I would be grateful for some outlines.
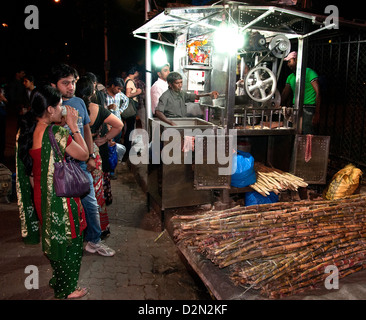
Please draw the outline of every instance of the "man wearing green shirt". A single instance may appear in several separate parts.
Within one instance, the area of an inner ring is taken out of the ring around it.
[[[201,97],[206,96],[210,96],[215,100],[219,94],[216,90],[209,93],[198,94],[192,93],[188,93],[182,90],[183,81],[181,75],[177,72],[171,72],[166,79],[170,88],[160,96],[158,104],[155,110],[155,116],[159,119],[173,126],[176,124],[173,121],[167,118],[179,118],[187,116],[187,108],[185,103],[189,101],[193,102]]]
[[[306,72],[304,94],[303,113],[302,134],[316,134],[316,127],[319,123],[320,109],[320,105],[321,99],[319,87],[318,76],[316,72],[310,68],[306,68]],[[283,60],[287,61],[288,67],[294,72],[288,76],[285,87],[282,93],[282,100],[281,105],[287,105],[289,97],[293,94],[293,99],[292,103],[295,104],[295,98],[294,96],[296,84],[296,78],[297,52],[293,51]]]

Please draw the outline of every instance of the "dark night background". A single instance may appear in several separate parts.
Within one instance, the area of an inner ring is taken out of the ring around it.
[[[6,4],[2,2],[0,12],[0,74],[3,80],[12,76],[17,69],[22,68],[39,78],[47,74],[51,66],[58,62],[66,62],[78,69],[81,74],[85,71],[93,71],[104,81],[104,25],[108,27],[108,56],[111,68],[110,75],[120,75],[121,70],[125,70],[132,64],[144,65],[145,52],[144,48],[145,42],[132,36],[132,31],[142,25],[145,19],[145,0],[60,0],[59,4],[51,0],[15,0]],[[361,18],[365,15],[357,5],[351,5],[342,1],[322,0],[318,1],[312,0],[311,11],[318,13],[324,13],[324,8],[329,4],[334,4],[339,7],[340,15],[350,19]],[[29,14],[24,13],[25,8],[30,4],[38,6],[39,12],[39,30],[27,30],[24,25],[24,21]],[[176,0],[151,0],[151,8],[155,10],[155,4],[164,8],[168,2],[173,4]],[[178,2],[189,4],[195,4],[208,2],[204,0],[182,0]],[[270,1],[256,1],[262,5],[271,5]],[[2,27],[2,23],[6,23],[8,27]]]
[[[108,53],[111,64],[111,73],[119,73],[133,63],[142,64],[144,60],[144,40],[132,37],[132,31],[144,23],[144,0],[110,0],[106,1],[96,0],[61,0],[57,4],[53,0],[31,1],[17,0],[0,9],[0,24],[5,23],[9,26],[0,28],[1,47],[0,51],[0,75],[10,76],[19,68],[24,68],[27,72],[39,77],[47,74],[51,66],[58,62],[66,62],[76,67],[80,72],[91,71],[103,78],[104,74],[104,34],[105,16],[108,29]],[[24,21],[29,14],[24,13],[25,8],[30,4],[38,6],[39,12],[39,30],[27,30],[24,25]]]

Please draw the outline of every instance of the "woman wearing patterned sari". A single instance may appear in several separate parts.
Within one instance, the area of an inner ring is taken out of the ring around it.
[[[100,210],[100,221],[102,233],[101,238],[104,238],[110,234],[109,220],[106,207],[111,201],[112,197],[111,192],[107,186],[110,188],[110,169],[108,157],[108,142],[121,132],[123,125],[121,120],[119,119],[107,109],[91,101],[95,89],[92,80],[85,76],[83,76],[78,81],[75,93],[76,96],[80,98],[85,102],[90,119],[91,132],[94,140],[94,152],[96,156],[95,162],[96,164],[96,169],[91,172],[94,180],[94,187],[96,196]]]
[[[56,298],[79,298],[87,294],[87,288],[77,288],[83,247],[82,232],[86,226],[84,212],[80,199],[76,198],[57,197],[53,189],[54,155],[49,138],[48,129],[51,123],[59,123],[62,119],[62,106],[61,94],[55,89],[50,86],[43,86],[33,92],[31,99],[31,110],[27,113],[22,121],[17,137],[16,156],[16,183],[21,223],[22,236],[24,241],[32,244],[39,243],[40,232],[42,237],[42,250],[50,261],[53,271],[53,275],[50,281],[50,285],[53,289]],[[71,157],[82,161],[88,159],[89,153],[85,142],[78,130],[77,122],[78,116],[77,111],[67,105],[66,121],[73,134],[74,140],[70,135],[68,130],[59,126],[53,126],[53,132],[63,155],[67,152]]]

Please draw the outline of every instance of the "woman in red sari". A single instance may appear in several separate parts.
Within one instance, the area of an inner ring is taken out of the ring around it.
[[[25,116],[21,124],[17,139],[17,152],[16,156],[17,164],[16,182],[23,240],[27,243],[39,243],[39,232],[41,228],[42,242],[42,249],[50,261],[53,271],[53,275],[49,285],[54,289],[56,298],[80,298],[87,293],[87,288],[77,289],[82,253],[82,231],[86,226],[84,212],[79,198],[73,198],[57,197],[53,189],[54,156],[49,137],[48,129],[52,122],[59,123],[62,119],[62,103],[61,94],[55,89],[50,86],[44,86],[36,89],[31,98],[31,109]],[[53,133],[63,155],[67,154],[75,159],[83,161],[88,159],[89,153],[85,142],[78,130],[77,122],[78,115],[76,110],[67,106],[66,122],[72,132],[73,140],[68,130],[59,126],[53,126]],[[33,202],[31,195],[33,190]]]

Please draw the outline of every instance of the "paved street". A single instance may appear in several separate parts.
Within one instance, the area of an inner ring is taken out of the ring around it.
[[[111,224],[111,235],[106,239],[106,243],[116,251],[116,255],[112,257],[103,257],[96,254],[90,254],[84,251],[80,275],[80,286],[89,287],[90,293],[83,300],[111,300],[115,299],[128,300],[185,300],[210,299],[210,295],[195,274],[189,272],[167,232],[165,232],[157,239],[161,232],[160,217],[153,211],[148,212],[146,202],[146,195],[139,186],[127,165],[120,163],[117,168],[118,180],[112,180],[113,202],[108,208],[108,212]],[[22,299],[49,300],[53,299],[53,292],[48,284],[52,271],[48,260],[41,251],[41,245],[32,246],[23,244],[20,234],[20,226],[17,206],[15,202],[8,204],[1,202],[0,207],[0,298],[9,300]],[[39,289],[28,290],[25,286],[25,279],[31,273],[25,273],[25,268],[30,265],[35,265],[39,271]]]
[[[160,215],[147,208],[147,198],[144,189],[144,183],[137,183],[137,177],[144,177],[144,168],[139,167],[132,170],[125,164],[119,163],[117,169],[117,180],[112,180],[113,202],[108,208],[108,212],[111,225],[111,235],[106,239],[106,243],[116,251],[116,255],[112,257],[103,257],[96,254],[90,254],[84,251],[81,268],[79,286],[89,287],[89,293],[81,300],[155,300],[159,301],[166,300],[210,300],[211,296],[201,281],[182,257],[167,232],[161,233],[162,229]],[[41,250],[41,245],[26,245],[22,242],[20,232],[20,224],[17,205],[15,201],[8,203],[0,198],[0,300],[54,300],[53,291],[48,284],[52,274],[50,263]],[[365,271],[344,278],[341,289],[324,293],[316,292],[309,292],[309,296],[297,297],[301,299],[363,300],[365,296]],[[8,130],[7,137],[6,164],[14,173],[14,148],[15,132]],[[26,289],[27,277],[31,274],[25,270],[31,265],[39,271],[39,289]],[[10,127],[14,128],[15,124],[9,123]],[[169,214],[175,213],[173,209]],[[366,191],[361,188],[361,193]]]

